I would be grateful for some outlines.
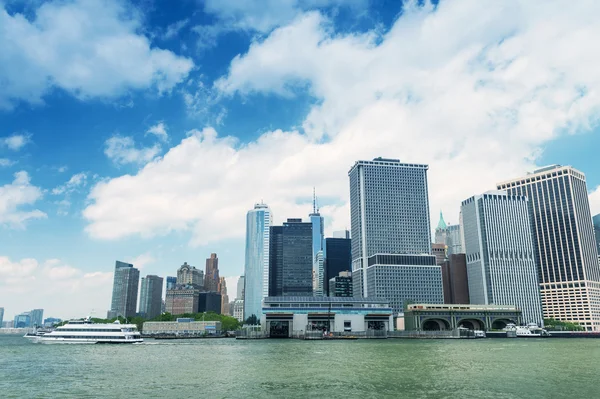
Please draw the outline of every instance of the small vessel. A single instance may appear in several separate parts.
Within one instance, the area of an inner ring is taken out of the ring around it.
[[[25,338],[38,338],[42,336],[51,331],[51,330],[38,329],[32,332],[29,332],[24,335]]]
[[[474,334],[475,338],[486,338],[486,335],[485,331],[479,330],[474,330]]]
[[[517,338],[536,338],[549,337],[550,335],[545,329],[541,328],[535,323],[530,323],[526,326],[517,326],[514,324],[510,323],[503,329],[506,331],[515,333]]]
[[[65,325],[60,326],[53,330],[42,334],[38,336],[30,336],[27,338],[34,338],[37,342],[46,343],[77,343],[81,344],[126,343],[139,343],[144,342],[135,324],[122,324],[118,321],[111,323],[94,323],[88,318],[82,320],[74,320],[68,321]]]

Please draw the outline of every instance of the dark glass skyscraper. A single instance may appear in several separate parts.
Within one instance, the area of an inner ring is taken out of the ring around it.
[[[155,275],[149,275],[141,279],[140,302],[139,311],[140,315],[146,318],[151,319],[160,315],[162,306],[162,300],[163,278]]]
[[[136,315],[139,278],[139,270],[134,268],[132,264],[116,261],[114,276],[113,289],[111,305],[111,309],[108,313],[108,318],[113,318],[118,316],[127,317],[133,317]]]
[[[218,265],[218,259],[217,254],[213,253],[206,260],[206,270],[204,278],[204,287],[205,291],[212,291],[217,292],[218,290],[220,279]]]
[[[167,276],[166,279],[166,289],[167,291],[175,288],[175,287],[177,283],[177,278],[173,276]]]
[[[348,238],[325,238],[325,259],[324,263],[325,277],[325,285],[324,292],[329,294],[329,280],[339,275],[340,272],[347,271],[351,271],[352,266],[351,253],[351,240]]]
[[[597,249],[600,257],[600,214],[593,216],[593,223],[595,235]]]

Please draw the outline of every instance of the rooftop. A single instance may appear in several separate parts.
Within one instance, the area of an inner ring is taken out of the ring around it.
[[[389,300],[382,298],[363,298],[347,297],[303,296],[286,296],[284,297],[267,297],[264,299],[264,303],[304,303],[350,303],[357,304],[355,303],[368,304],[388,304]]]

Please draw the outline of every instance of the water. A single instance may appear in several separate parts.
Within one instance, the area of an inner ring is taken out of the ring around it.
[[[141,345],[63,345],[35,344],[22,337],[0,335],[0,398],[11,398],[290,398],[318,397],[323,398],[499,398],[600,398],[600,339],[578,339],[388,340],[326,341],[272,340],[238,341],[231,339],[172,341],[147,341]]]

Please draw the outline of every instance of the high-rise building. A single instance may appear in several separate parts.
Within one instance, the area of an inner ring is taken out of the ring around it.
[[[42,309],[34,309],[29,312],[31,319],[31,326],[34,327],[39,327],[43,326],[43,316],[44,310]]]
[[[270,254],[269,258],[270,264],[270,296],[313,296],[313,269],[312,254],[313,248],[312,223],[306,223],[299,219],[288,219],[282,226],[272,226],[270,233]]]
[[[236,295],[236,299],[244,299],[244,296],[245,276],[240,276],[237,283]],[[268,294],[268,289],[267,290],[267,296]],[[268,288],[268,284],[265,285],[267,285],[267,289]]]
[[[343,271],[339,273],[339,275],[331,278],[328,282],[328,296],[333,297],[353,297],[352,286],[352,281],[351,272],[347,271]]]
[[[199,298],[201,290],[190,285],[178,285],[173,289],[166,291],[165,311],[173,315],[178,315],[195,313],[199,312]]]
[[[210,257],[206,259],[206,270],[204,280],[204,287],[205,291],[218,291],[219,283],[220,279],[219,275],[218,262],[218,258],[216,253],[211,253]]]
[[[247,212],[246,219],[246,237],[244,279],[242,282],[243,295],[240,295],[240,284],[238,281],[238,299],[244,299],[244,314],[249,316],[253,314],[260,318],[262,311],[262,300],[269,295],[269,289],[270,271],[269,267],[270,245],[270,230],[272,223],[272,215],[269,207],[264,203],[254,205],[254,209]]]
[[[498,189],[507,191],[510,195],[519,195],[529,197],[529,212],[532,219],[534,244],[544,317],[565,321],[578,323],[590,331],[600,331],[600,268],[597,251],[594,240],[594,234],[585,177],[583,173],[569,166],[552,165],[537,170],[523,177],[498,184]]]
[[[338,276],[341,272],[350,271],[352,270],[351,247],[351,240],[348,238],[325,238],[325,260],[324,265],[325,273],[325,285],[324,290],[326,293],[330,293],[329,284],[330,279]]]
[[[46,328],[50,328],[62,322],[63,321],[59,318],[45,318],[43,322],[43,327]]]
[[[522,310],[523,320],[527,323],[536,323],[543,326],[543,319],[532,232],[529,213],[529,200],[524,195],[510,195],[503,191],[491,191],[481,195],[474,196],[462,202],[462,209],[464,228],[470,304],[514,305]]]
[[[230,315],[229,308],[229,297],[227,293],[227,289],[225,277],[220,277],[220,281],[218,289],[218,291],[221,295],[221,306],[220,313],[224,315]]]
[[[324,219],[320,214],[318,209],[316,195],[313,188],[313,211],[309,214],[309,218],[312,225],[312,258],[313,266],[312,277],[313,295],[318,296],[323,296],[325,283],[324,282],[325,277],[324,266]]]
[[[219,292],[200,292],[199,297],[198,308],[198,312],[202,313],[203,312],[213,312],[219,314],[221,313],[222,306],[221,295]]]
[[[139,280],[139,270],[134,268],[132,264],[116,261],[114,275],[113,289],[111,305],[111,309],[108,313],[108,319],[119,316],[128,318],[136,315]]]
[[[339,231],[334,231],[332,236],[333,238],[337,238],[350,239],[350,231],[346,230],[343,230]]]
[[[33,327],[32,323],[31,322],[31,317],[30,312],[24,312],[20,314],[19,314],[14,317],[14,325],[13,323],[14,328],[26,328]]]
[[[204,272],[184,262],[184,264],[178,269],[177,274],[176,284],[181,285],[187,285],[192,286],[196,288],[202,288],[204,285]]]
[[[436,258],[436,264],[439,265],[443,264],[447,258],[446,251],[447,248],[445,244],[441,243],[442,244],[434,243],[432,245],[432,253]]]
[[[239,322],[243,322],[245,320],[244,317],[244,300],[242,299],[237,299],[234,301],[233,310],[233,317],[237,319]]]
[[[177,283],[177,277],[171,276],[167,276],[166,279],[166,289],[167,291],[175,288],[175,287]]]
[[[2,327],[4,312],[4,308],[2,307],[0,307],[0,328]]]
[[[444,299],[445,304],[470,304],[468,285],[468,280],[466,260],[465,254],[451,254],[445,262],[441,265],[442,269],[442,275]]]
[[[141,316],[149,319],[153,319],[161,314],[162,304],[163,278],[155,275],[147,275],[146,277],[142,277],[141,282],[140,299],[139,312]]]
[[[436,265],[435,257],[431,255],[431,237],[427,180],[428,165],[402,163],[398,160],[377,158],[372,161],[359,161],[349,170],[351,219],[353,296],[387,298],[395,312],[400,312],[408,302],[443,303],[441,268]]]
[[[437,226],[435,230],[435,243],[438,244],[442,244],[446,245],[447,235],[447,225],[444,220],[442,212],[440,210],[440,218]]]
[[[598,254],[600,257],[600,214],[593,216],[593,223],[595,236],[597,249],[598,250]]]
[[[446,241],[445,243],[447,247],[447,256],[464,253],[464,251],[461,232],[460,225],[448,225],[446,232]]]

